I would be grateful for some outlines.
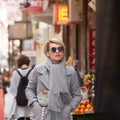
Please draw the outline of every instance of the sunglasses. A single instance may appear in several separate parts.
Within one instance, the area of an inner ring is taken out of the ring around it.
[[[55,47],[50,48],[49,50],[53,52],[54,53],[58,50],[60,52],[61,52],[65,49],[63,48],[65,47],[61,46],[57,48]]]

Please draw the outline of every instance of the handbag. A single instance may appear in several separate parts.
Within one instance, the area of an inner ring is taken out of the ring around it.
[[[45,90],[41,91],[37,96],[38,102],[41,107],[47,107],[48,105],[49,95],[49,91]]]

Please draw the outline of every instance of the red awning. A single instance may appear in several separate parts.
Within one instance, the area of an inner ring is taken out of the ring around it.
[[[42,6],[31,6],[25,9],[27,10],[24,11],[29,12],[42,12],[43,11]]]

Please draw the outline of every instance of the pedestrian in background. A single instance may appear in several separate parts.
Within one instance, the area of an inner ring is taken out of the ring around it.
[[[44,48],[44,52],[47,57],[47,59],[45,63],[40,65],[36,65],[34,68],[33,73],[29,81],[28,85],[26,89],[26,95],[28,99],[28,104],[31,106],[33,106],[33,120],[70,120],[70,114],[76,107],[80,102],[82,98],[81,94],[80,89],[78,78],[76,72],[73,67],[66,67],[65,62],[66,64],[65,55],[65,46],[63,42],[57,38],[52,38],[46,42]],[[46,97],[46,99],[48,98],[48,103],[45,103],[45,99],[42,103],[41,100],[43,96],[47,95],[48,92],[48,97]],[[42,93],[45,94],[45,95],[42,95]],[[42,114],[43,112],[44,114],[44,115]]]
[[[10,79],[10,91],[14,98],[13,99],[13,103],[11,107],[10,116],[10,118],[14,118],[18,120],[30,120],[30,118],[32,107],[30,106],[25,105],[27,106],[21,106],[17,105],[16,101],[16,97],[18,89],[18,87],[20,80],[20,76],[16,70],[14,70]],[[29,63],[30,65],[30,60],[27,56],[23,55],[20,55],[17,60],[16,62],[17,66],[17,70],[21,73],[22,76],[25,76],[28,72],[30,70]],[[28,74],[28,79],[30,79],[31,71],[29,75]]]
[[[82,79],[79,72],[78,67],[78,60],[74,60],[73,63],[73,68],[76,70],[79,82],[79,85],[82,86]]]

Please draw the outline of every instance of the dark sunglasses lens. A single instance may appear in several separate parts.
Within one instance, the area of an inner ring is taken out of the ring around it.
[[[54,47],[52,47],[51,50],[52,52],[56,52],[56,48]]]
[[[52,52],[56,52],[57,49],[60,53],[61,52],[64,50],[63,46],[61,46],[57,48],[53,47],[50,49]]]
[[[62,52],[64,48],[61,46],[62,47],[58,47],[58,51],[61,52]]]

